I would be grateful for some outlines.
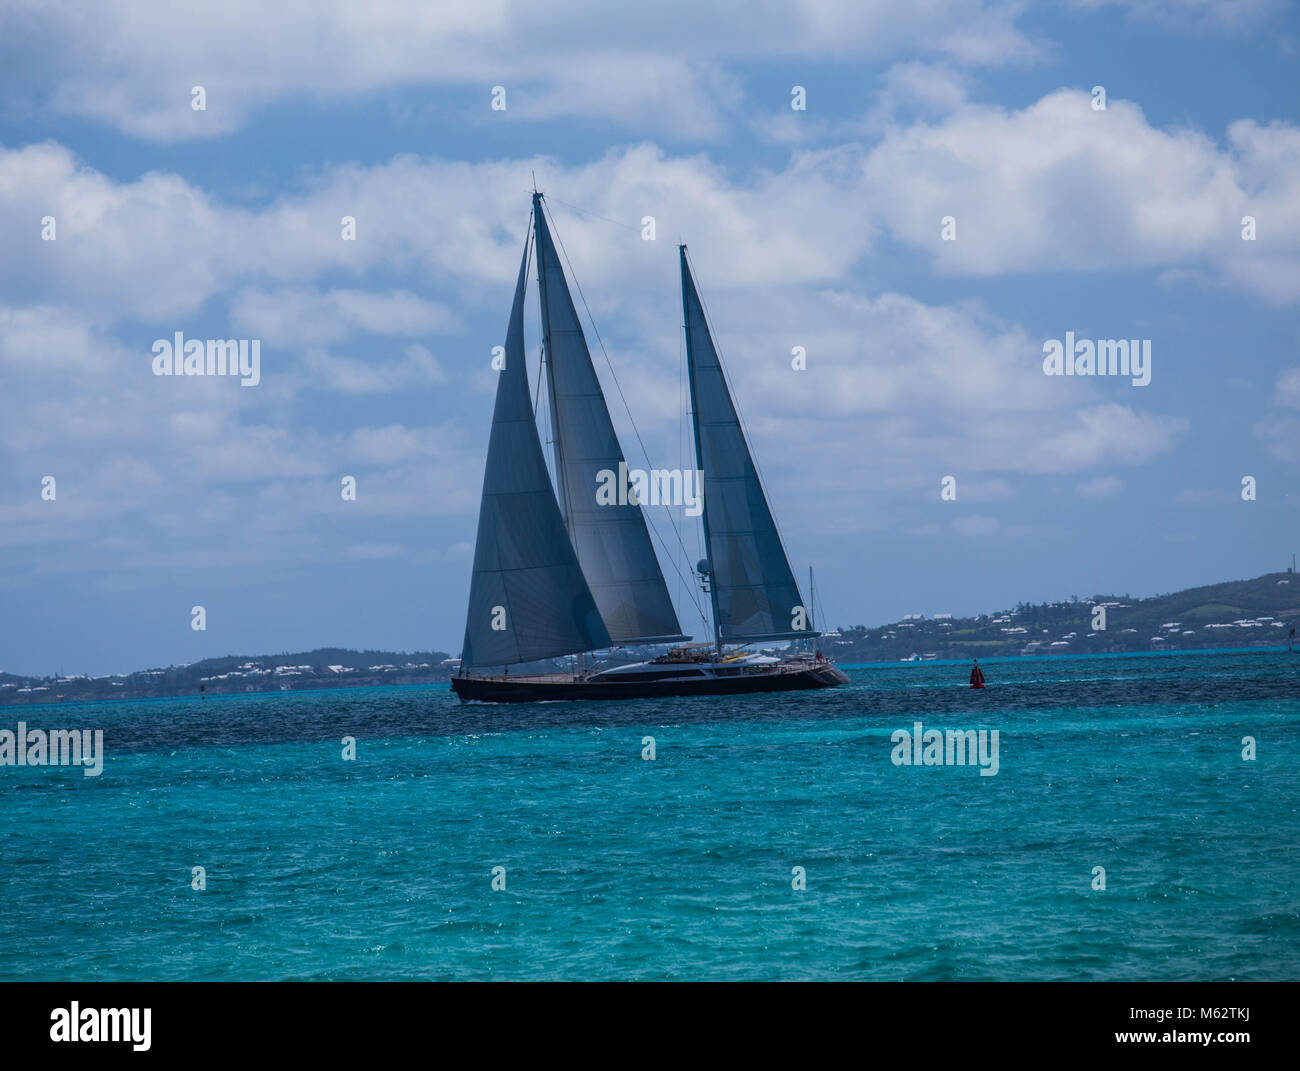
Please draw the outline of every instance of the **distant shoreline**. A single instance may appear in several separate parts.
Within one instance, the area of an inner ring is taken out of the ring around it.
[[[224,700],[304,696],[343,691],[366,691],[382,689],[431,689],[449,685],[449,679],[409,682],[340,684],[330,687],[278,688],[247,692],[180,693],[169,695],[96,697],[58,700],[43,696],[39,699],[10,702],[0,701],[0,707],[19,707],[25,710],[108,704],[116,705],[161,702]],[[1287,647],[1232,647],[1154,651],[1042,654],[980,657],[981,663],[991,665],[1034,662],[1051,663],[1062,661],[1170,658],[1178,657],[1288,655]],[[924,667],[946,667],[967,668],[972,660],[960,658],[928,661],[846,662],[840,664],[847,670],[909,670]],[[1300,648],[1293,653],[1300,659]]]
[[[1044,653],[1025,655],[1010,655],[978,656],[980,663],[992,665],[1008,663],[1139,658],[1166,658],[1184,656],[1194,657],[1233,654],[1249,655],[1288,654],[1288,647],[1244,646],[1230,646],[1221,648],[1176,649],[1160,651]],[[867,668],[896,668],[900,669],[919,666],[951,666],[970,667],[972,658],[951,658],[953,659],[909,660],[882,662],[844,662],[839,664],[848,669]],[[1300,657],[1300,648],[1294,653]]]
[[[1009,609],[962,618],[946,613],[905,615],[902,621],[869,628],[863,625],[824,628],[813,644],[829,658],[842,665],[879,667],[902,664],[961,664],[977,658],[990,664],[1012,659],[1110,657],[1182,653],[1216,654],[1231,651],[1285,651],[1300,620],[1300,580],[1288,571],[1142,598],[1114,594],[1040,604],[1020,603]],[[115,675],[26,677],[0,672],[0,706],[53,705],[57,703],[258,694],[446,683],[460,663],[444,651],[400,652],[327,648],[304,652],[254,656],[229,654],[188,664]],[[607,654],[603,660],[614,664],[654,657],[662,648],[629,648]],[[519,673],[565,671],[571,663],[557,660],[517,669]],[[1206,647],[1203,640],[1229,641]]]

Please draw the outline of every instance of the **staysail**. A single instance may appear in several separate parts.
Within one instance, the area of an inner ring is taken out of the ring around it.
[[[717,634],[720,642],[742,642],[815,636],[759,479],[704,314],[704,310],[688,266],[685,245],[680,248],[684,316],[697,464],[703,475],[703,515]]]
[[[568,535],[610,637],[617,644],[685,641],[639,504],[602,504],[597,501],[597,488],[611,477],[621,478],[625,462],[546,220],[540,194],[534,194],[534,217],[549,400],[553,430],[558,491]]]
[[[462,659],[462,667],[505,665],[609,647],[611,641],[571,544],[550,481],[534,417],[526,371],[523,322],[529,251],[526,242],[506,339],[505,364],[499,375],[483,486]]]

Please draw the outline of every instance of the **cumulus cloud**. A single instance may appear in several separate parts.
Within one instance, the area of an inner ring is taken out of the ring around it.
[[[903,52],[942,56],[969,65],[1000,65],[1039,56],[1044,47],[1019,27],[1021,4],[1002,0],[949,0],[901,6],[886,0],[815,0],[720,6],[670,0],[650,8],[592,6],[579,0],[557,0],[544,6],[501,0],[465,5],[391,2],[357,5],[347,0],[290,0],[270,5],[249,0],[182,8],[162,0],[112,0],[89,8],[66,0],[14,0],[9,6],[0,88],[12,107],[101,120],[144,139],[210,138],[234,131],[259,107],[291,95],[329,100],[413,88],[454,93],[446,105],[481,118],[508,122],[563,116],[601,119],[697,139],[717,134],[736,107],[740,91],[724,64],[821,57],[878,59]],[[507,88],[507,109],[496,114],[489,111],[490,88],[497,83]],[[207,91],[206,111],[191,108],[191,88],[199,84]],[[671,53],[663,48],[663,27],[673,26]]]
[[[1015,497],[1015,493],[1006,481],[994,478],[978,478],[962,481],[960,488],[960,500],[964,502],[994,502],[1009,501]]]
[[[1193,32],[1243,31],[1255,28],[1271,19],[1286,8],[1285,0],[1070,0],[1073,6],[1082,10],[1123,9],[1131,19],[1156,23],[1167,28]]]
[[[1201,131],[1153,127],[1136,104],[1111,98],[1105,111],[1093,111],[1088,92],[1063,88],[1018,111],[972,105],[938,121],[891,129],[864,160],[864,179],[877,203],[889,205],[880,222],[897,238],[929,254],[937,271],[986,276],[1036,270],[1079,271],[1195,264],[1209,265],[1218,275],[1273,301],[1296,301],[1300,291],[1300,129],[1287,124],[1241,120],[1230,124],[1223,149]],[[1249,214],[1257,219],[1257,241],[1242,241],[1242,219]],[[939,222],[946,216],[956,217],[956,240],[942,241]]]
[[[1263,442],[1271,455],[1285,462],[1300,462],[1300,415],[1291,410],[1300,410],[1300,367],[1292,367],[1283,370],[1279,375],[1271,400],[1272,408],[1256,422],[1253,429],[1256,437]]]
[[[232,302],[231,319],[235,328],[277,344],[292,343],[302,346],[337,343],[360,332],[378,335],[413,336],[446,331],[455,325],[454,317],[445,307],[421,298],[406,289],[387,294],[351,289],[320,292],[297,289],[282,288],[274,291],[244,290]]]
[[[272,280],[300,286],[327,273],[417,270],[432,273],[440,306],[484,298],[513,282],[528,216],[527,190],[531,171],[587,210],[580,215],[555,202],[567,253],[591,276],[619,283],[643,282],[672,271],[672,235],[688,234],[728,258],[715,263],[737,284],[828,280],[844,273],[868,246],[871,224],[860,212],[844,219],[824,209],[853,190],[853,149],[800,154],[785,168],[743,186],[703,157],[673,157],[650,145],[634,146],[573,167],[542,158],[472,164],[402,156],[375,167],[336,167],[258,211],[222,204],[177,176],[149,173],[134,181],[117,182],[83,164],[63,146],[45,144],[0,152],[0,242],[17,254],[0,263],[0,284],[11,301],[63,295],[98,313],[170,319],[195,312],[214,295]],[[396,312],[432,319],[440,313],[395,294],[384,307],[344,289],[305,305],[301,294],[279,289],[241,297],[236,311],[270,317],[272,303],[284,300],[283,315],[319,315],[360,329]],[[663,242],[642,242],[638,223],[645,214],[655,215]],[[42,241],[39,220],[49,213],[58,221],[57,241]],[[357,240],[342,241],[340,221],[345,214],[356,218]],[[612,229],[609,220],[626,221],[625,230]]]
[[[802,474],[799,442],[817,441],[834,455],[847,458],[855,487],[932,486],[937,497],[939,476],[981,477],[970,485],[971,495],[994,501],[1006,486],[990,473],[1055,474],[1081,471],[1099,465],[1136,466],[1170,449],[1189,426],[1185,419],[1149,412],[1135,401],[1115,402],[1116,385],[1043,376],[1040,343],[1017,325],[1004,323],[977,305],[933,306],[893,293],[869,299],[835,290],[772,294],[760,303],[740,292],[724,292],[711,302],[712,323],[740,406],[753,425],[763,462],[787,473],[801,496],[832,495],[845,474],[837,468]],[[675,399],[672,364],[664,360],[659,384],[646,381],[637,394]],[[792,371],[790,351],[795,344],[805,348],[807,372]],[[706,302],[710,300],[709,277],[700,276]]]
[[[0,242],[17,254],[0,265],[0,284],[11,302],[73,298],[85,309],[168,321],[191,314],[215,294],[242,290],[235,312],[262,315],[272,328],[291,313],[314,322],[316,332],[383,329],[384,318],[410,321],[409,333],[446,326],[446,308],[484,299],[483,287],[508,285],[517,264],[531,172],[564,196],[552,202],[570,258],[607,283],[645,286],[671,272],[672,239],[682,235],[710,253],[714,271],[733,285],[828,283],[841,278],[887,235],[926,254],[939,272],[972,276],[1146,268],[1205,273],[1269,301],[1294,302],[1300,294],[1300,129],[1285,123],[1233,122],[1221,148],[1202,132],[1154,128],[1135,105],[1114,98],[1105,112],[1094,112],[1084,91],[1060,90],[1017,112],[966,104],[944,119],[891,126],[876,145],[854,142],[792,153],[785,165],[739,181],[705,156],[672,156],[649,144],[614,150],[595,160],[565,166],[545,157],[471,163],[400,156],[380,165],[331,167],[258,209],[221,202],[177,176],[150,172],[132,181],[113,181],[55,143],[0,150]],[[390,295],[385,306],[347,286],[309,300],[302,285],[330,273],[361,279],[374,272],[411,270],[431,275],[432,293]],[[640,241],[640,219],[654,215],[661,242]],[[939,221],[950,214],[957,220],[957,240],[942,241]],[[40,219],[55,216],[59,240],[41,241]],[[339,224],[344,215],[356,218],[357,239],[344,242]],[[1255,217],[1257,240],[1241,240],[1242,220]]]
[[[886,73],[877,105],[881,115],[894,117],[923,114],[940,115],[950,114],[967,103],[969,92],[968,78],[962,72],[941,64],[906,61],[894,65]]]
[[[995,534],[999,529],[999,523],[997,519],[990,516],[978,514],[973,514],[956,519],[951,526],[958,535],[968,538]]]
[[[1232,490],[1221,488],[1190,488],[1179,491],[1174,500],[1179,505],[1223,505],[1238,500],[1239,496]]]
[[[1273,395],[1273,404],[1294,409],[1300,410],[1300,366],[1282,370],[1278,378]]]
[[[224,564],[330,561],[343,551],[322,537],[320,520],[340,516],[340,476],[355,475],[361,489],[350,517],[362,523],[384,517],[424,517],[473,511],[482,451],[455,426],[356,425],[319,430],[300,418],[288,419],[279,402],[224,377],[155,377],[148,352],[124,346],[73,308],[48,306],[0,307],[0,378],[5,384],[5,419],[0,422],[0,546],[32,548],[53,544],[75,545],[76,552],[33,562],[29,578],[48,570],[146,575],[164,560],[169,568],[210,566],[215,546]],[[53,502],[41,499],[41,480],[54,476],[57,496]],[[417,364],[430,359],[426,352],[407,357]]]
[[[1112,475],[1104,475],[1077,484],[1075,488],[1075,494],[1079,497],[1087,499],[1103,499],[1112,497],[1120,492],[1123,488],[1123,483],[1119,478]]]
[[[848,478],[870,487],[935,487],[942,474],[959,475],[974,501],[1006,498],[1008,474],[1048,475],[1141,464],[1174,446],[1188,422],[1152,410],[1114,383],[1044,377],[1039,339],[972,302],[933,306],[899,293],[864,294],[842,284],[885,227],[907,237],[908,197],[924,199],[948,178],[944,163],[918,168],[894,199],[867,193],[894,180],[882,153],[912,159],[897,146],[956,136],[966,119],[893,131],[875,151],[856,145],[792,154],[785,167],[737,179],[709,160],[640,144],[571,166],[543,158],[469,163],[401,156],[383,165],[329,168],[257,209],[224,203],[175,176],[151,174],[120,182],[91,170],[58,144],[0,151],[0,229],[24,254],[5,262],[0,280],[18,299],[3,314],[3,360],[38,398],[2,431],[14,448],[28,452],[59,439],[83,446],[95,435],[118,468],[108,484],[164,478],[147,467],[162,458],[210,488],[252,478],[274,481],[307,518],[338,494],[328,482],[366,460],[385,476],[368,495],[369,509],[423,516],[430,508],[474,512],[482,427],[490,402],[489,349],[499,340],[527,216],[526,175],[535,169],[584,211],[551,203],[564,247],[590,288],[594,314],[656,463],[675,455],[680,439],[681,398],[675,234],[688,234],[721,347],[761,456],[799,509],[842,486],[847,473],[827,467],[809,476],[799,444],[814,441],[848,459]],[[439,459],[455,458],[455,479],[429,476],[431,454],[411,446],[429,432],[413,425],[398,437],[381,415],[323,434],[293,406],[304,390],[365,398],[450,386],[465,403],[444,408],[439,418],[467,423]],[[148,373],[149,344],[203,315],[218,337],[259,336],[277,356],[256,392],[225,382],[157,380]],[[1285,180],[1287,153],[1251,128],[1246,156],[1265,187]],[[975,273],[1027,255],[998,240],[964,266]],[[593,348],[630,458],[638,454],[594,337]],[[37,222],[46,202],[64,216],[57,242],[41,242]],[[854,529],[876,522],[842,499],[831,523]],[[467,321],[483,319],[495,325],[489,337],[455,338]],[[643,242],[637,224],[644,213],[656,215],[661,241]],[[1039,123],[1030,110],[1001,119],[1007,130]],[[982,241],[961,207],[959,244]],[[340,238],[341,216],[357,218],[357,241]],[[810,372],[790,368],[794,346],[805,348]],[[372,441],[350,438],[366,425],[386,429]],[[1052,112],[1080,95],[1056,94],[1044,106]],[[59,295],[58,307],[35,303],[36,294]],[[835,205],[862,203],[871,211],[837,212]],[[1023,181],[1047,183],[1050,167]],[[51,374],[67,372],[52,395]]]

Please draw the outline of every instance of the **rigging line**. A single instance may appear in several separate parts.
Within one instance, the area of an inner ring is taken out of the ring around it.
[[[810,564],[809,569],[808,623],[811,630],[816,631],[815,618],[815,604],[816,600],[813,568]]]
[[[682,328],[679,334],[679,349],[682,368],[686,381],[683,387],[683,413],[689,412],[693,452],[698,464],[703,465],[701,450],[698,412],[695,408],[695,369],[691,357],[692,351],[689,333],[689,317],[685,304],[685,295],[683,290]],[[718,605],[713,593],[716,577],[713,572],[713,561],[709,538],[708,524],[702,514],[700,524],[694,526],[698,557],[697,562],[704,561],[710,570],[708,574],[697,573],[695,565],[691,566],[692,576],[697,578],[703,593],[711,596],[705,601],[708,607],[711,624],[706,621],[706,628],[711,631],[720,653],[721,648],[720,615]],[[700,471],[701,489],[703,495],[703,472],[702,467]],[[689,411],[685,400],[689,398]]]
[[[548,198],[547,200],[563,206],[581,214],[627,229],[635,231],[639,230],[638,226],[624,223],[601,216],[596,213],[590,211],[567,203],[556,199]]]
[[[686,344],[685,325],[683,321],[683,330],[678,332],[679,360],[679,469],[683,468],[685,461],[685,441],[687,436],[686,427],[688,412],[686,376]],[[696,539],[696,555],[693,561],[690,552],[683,548],[686,553],[686,566],[697,585],[700,575],[696,571],[695,563],[707,557],[707,552],[704,546],[703,524],[692,525]],[[705,612],[703,605],[698,604],[706,631],[712,631],[712,626]],[[699,493],[703,494],[702,478],[701,474]]]
[[[685,368],[684,333],[678,332],[679,361],[678,366],[678,404],[679,424],[678,447],[678,471],[684,471],[685,457],[685,430],[686,410],[684,376]],[[691,591],[694,592],[697,586],[697,575],[689,553],[683,544],[682,549],[685,556],[685,565],[692,578]],[[700,613],[702,624],[706,632],[710,630],[710,626],[701,603],[695,603]],[[679,582],[679,596],[684,597],[682,593],[688,583],[681,570],[677,570]],[[702,479],[699,494],[703,494]],[[696,530],[698,539],[698,526],[693,526]]]
[[[712,321],[697,283],[694,287],[719,364],[722,369],[730,397],[737,414],[741,434],[753,465],[767,506],[769,515],[777,532],[791,577],[798,593],[799,589],[798,579],[789,565],[789,559],[785,538],[771,504],[771,500],[758,458],[745,431],[745,419],[738,399],[732,386],[733,381],[727,373],[725,364],[717,336],[713,329]],[[695,278],[693,259],[687,249],[687,256],[692,268],[692,280]]]
[[[553,213],[551,214],[552,230],[569,270],[569,276],[577,289],[611,375],[614,380],[619,396],[648,467],[653,468],[646,448],[631,412],[611,361],[605,348],[597,326],[592,315],[557,228],[554,227]],[[643,517],[647,517],[650,526],[676,571],[681,575],[676,562],[652,517],[648,511],[643,511]],[[668,518],[684,554],[688,554],[675,520],[669,511]],[[697,610],[704,617],[702,608],[692,592],[691,599]],[[542,201],[544,211],[549,211]]]
[[[552,229],[569,270],[569,275],[577,289],[615,385],[648,467],[653,468],[646,448],[619,381],[581,287],[557,228],[555,228],[552,213]],[[662,547],[680,581],[685,582],[677,561],[649,511],[643,511],[642,516],[648,520],[650,529]],[[668,518],[683,552],[689,557],[674,517],[669,511]],[[691,589],[690,599],[707,627],[707,621],[702,606]]]
[[[682,445],[683,452],[686,435],[685,424],[687,415],[694,416],[693,411],[688,410],[689,387],[686,381],[689,376],[687,365],[688,348],[686,334],[687,326],[684,308],[682,330],[679,334],[679,382],[680,410],[682,414]],[[693,526],[696,539],[696,562],[709,558],[703,523]],[[693,577],[697,576],[694,564],[687,560]],[[692,421],[692,436],[697,433]],[[708,604],[711,611],[711,599]]]

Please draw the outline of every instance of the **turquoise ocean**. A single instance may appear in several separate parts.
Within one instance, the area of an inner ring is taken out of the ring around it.
[[[989,661],[986,691],[966,688],[966,664],[932,663],[850,668],[852,684],[825,692],[600,704],[460,705],[446,685],[0,708],[0,729],[103,729],[106,760],[98,778],[74,768],[0,766],[0,980],[365,979],[870,979],[1159,980],[1300,978],[1300,655],[1266,652]],[[999,730],[999,772],[982,777],[977,766],[895,766],[891,733],[922,728]],[[356,759],[343,760],[343,737],[356,738]],[[1243,737],[1254,738],[1257,758],[1243,760]],[[206,889],[191,887],[196,866],[205,868]]]

